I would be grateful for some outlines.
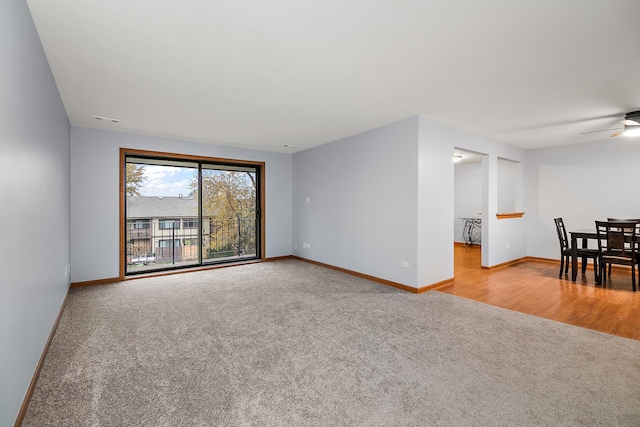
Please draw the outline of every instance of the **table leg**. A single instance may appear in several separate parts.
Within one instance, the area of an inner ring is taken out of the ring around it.
[[[572,235],[571,240],[571,250],[572,248],[571,255],[571,266],[572,282],[575,282],[577,277],[577,238]]]

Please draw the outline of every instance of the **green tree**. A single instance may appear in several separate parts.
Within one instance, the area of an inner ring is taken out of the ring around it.
[[[256,185],[254,173],[239,171],[209,170],[203,170],[202,177],[203,212],[205,216],[213,217],[219,219],[231,219],[251,217],[255,216],[256,202]],[[197,184],[194,180],[191,184],[192,192],[189,194],[197,198]]]
[[[240,171],[210,170],[202,170],[202,197],[203,217],[210,217],[212,249],[216,251],[230,250],[229,246],[244,250],[255,245],[255,232],[254,228],[256,213],[256,188],[255,173]],[[193,197],[197,197],[197,184],[194,180],[191,185]]]
[[[141,196],[139,189],[142,184],[147,178],[144,173],[145,165],[139,165],[131,163],[126,163],[126,194],[129,196]]]

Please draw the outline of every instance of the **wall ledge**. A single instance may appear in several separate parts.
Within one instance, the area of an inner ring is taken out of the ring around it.
[[[496,215],[497,219],[517,218],[521,218],[524,214],[526,212],[512,212],[508,213],[497,213]]]

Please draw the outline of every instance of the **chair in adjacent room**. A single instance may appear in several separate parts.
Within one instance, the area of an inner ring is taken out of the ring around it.
[[[561,259],[559,277],[563,276],[563,269],[565,275],[568,274],[568,270],[572,253],[572,248],[570,247],[565,226],[562,218],[554,218],[561,251]],[[582,273],[585,274],[587,266],[586,259],[592,259],[593,263],[595,280],[598,281],[598,258],[599,254],[597,249],[581,248],[577,248],[577,254],[582,260]]]
[[[596,221],[596,227],[598,238],[598,246],[600,271],[598,275],[598,285],[601,285],[603,281],[606,281],[606,266],[612,264],[630,266],[633,292],[637,291],[635,272],[636,265],[638,265],[637,242],[637,229],[635,221]]]

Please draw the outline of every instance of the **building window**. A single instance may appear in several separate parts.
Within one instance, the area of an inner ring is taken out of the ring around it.
[[[180,229],[180,220],[172,219],[164,219],[159,221],[159,229],[163,230],[172,229]]]
[[[173,239],[169,239],[167,240],[159,240],[159,247],[162,248],[169,248],[172,246],[172,242],[174,247],[180,247],[180,241],[179,239],[171,240]]]
[[[150,227],[150,221],[148,220],[136,220],[134,223],[134,229],[149,229]]]
[[[198,220],[195,218],[190,218],[186,219],[183,219],[182,224],[184,229],[194,229],[198,227]]]

